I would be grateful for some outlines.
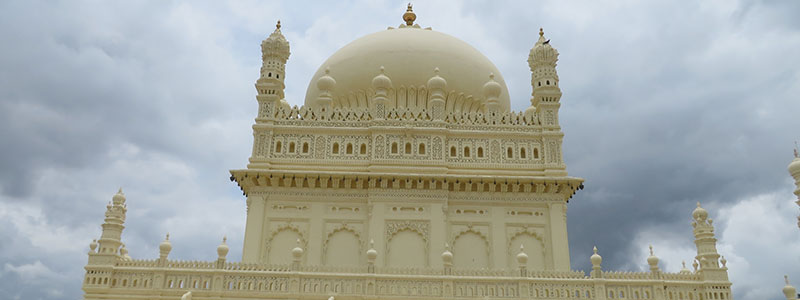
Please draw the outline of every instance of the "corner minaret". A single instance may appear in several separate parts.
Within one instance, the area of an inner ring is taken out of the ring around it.
[[[538,41],[530,51],[528,62],[532,74],[531,78],[532,90],[531,106],[524,111],[526,116],[536,115],[541,123],[544,132],[543,139],[545,150],[545,174],[551,176],[567,176],[566,167],[563,162],[561,147],[563,138],[559,122],[560,99],[562,94],[558,84],[558,77],[556,69],[559,52],[550,45],[550,40],[545,38],[543,29],[540,28]]]
[[[562,94],[558,84],[559,80],[556,69],[559,54],[557,50],[550,45],[550,39],[545,39],[543,29],[540,27],[539,39],[530,51],[528,61],[529,66],[532,73],[531,77],[532,91],[531,106],[525,110],[526,114],[531,114],[537,111],[540,113],[540,119],[545,128],[555,129],[559,129],[558,114]]]
[[[102,231],[100,239],[95,244],[94,240],[91,245],[92,250],[89,253],[89,264],[112,264],[120,255],[119,250],[122,245],[121,239],[121,235],[124,228],[124,223],[127,209],[125,196],[120,188],[118,192],[112,197],[112,201],[106,206],[105,219],[102,225]],[[93,250],[97,248],[96,252]]]
[[[260,76],[255,85],[258,92],[259,111],[256,120],[257,123],[262,123],[272,116],[279,105],[288,107],[288,104],[284,98],[285,81],[285,66],[290,54],[290,50],[289,43],[282,34],[280,21],[278,21],[275,29],[270,36],[263,41],[261,45],[262,51],[262,64]]]
[[[794,150],[794,158],[788,167],[788,171],[795,181],[796,188],[793,193],[796,195],[797,199],[795,203],[800,207],[800,155],[798,153],[797,145]],[[798,216],[798,222],[797,224],[800,229],[800,216]]]
[[[708,217],[708,212],[697,202],[697,208],[692,212],[693,221],[692,223],[697,253],[696,259],[699,264],[699,271],[704,281],[728,281],[727,268],[724,263],[720,267],[720,256],[717,251],[716,246],[717,239],[715,238],[714,229],[712,224],[713,220]]]

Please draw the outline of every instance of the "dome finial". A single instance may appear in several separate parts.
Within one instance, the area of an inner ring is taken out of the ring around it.
[[[411,3],[409,3],[407,7],[407,11],[403,14],[403,19],[406,23],[407,26],[412,26],[414,22],[416,19],[416,14],[413,12]]]
[[[796,141],[795,140],[794,156],[796,158],[800,158],[800,155],[798,153],[798,142]]]
[[[544,34],[543,29],[541,26],[540,29],[539,34],[542,38]]]
[[[279,20],[277,20],[276,29],[280,29],[281,27],[281,21]]]

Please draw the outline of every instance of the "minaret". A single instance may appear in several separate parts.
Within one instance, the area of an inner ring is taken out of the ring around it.
[[[800,207],[800,154],[798,154],[797,145],[794,150],[794,158],[787,168],[790,174],[795,180],[796,189],[794,191],[795,196],[796,194],[797,199],[795,203]],[[798,216],[798,226],[800,229],[800,216]]]
[[[560,129],[558,119],[558,111],[560,107],[560,99],[562,94],[558,84],[559,80],[556,69],[559,54],[557,50],[550,45],[550,39],[545,39],[543,29],[540,27],[539,39],[530,51],[528,61],[529,66],[532,73],[531,77],[532,91],[531,106],[525,111],[526,115],[538,111],[543,126],[550,129]]]
[[[93,242],[91,248],[97,247],[97,253],[93,250],[89,252],[89,264],[113,264],[120,255],[119,250],[122,245],[121,239],[121,235],[124,228],[124,224],[127,208],[125,203],[126,199],[121,189],[112,197],[112,201],[106,207],[105,218],[103,223],[101,236],[97,243]]]
[[[561,147],[563,138],[559,122],[560,99],[562,94],[558,84],[559,80],[556,69],[559,52],[551,46],[549,39],[545,39],[543,29],[540,28],[539,39],[530,51],[528,62],[532,73],[531,77],[532,91],[531,106],[524,111],[526,116],[536,115],[543,128],[544,158],[545,175],[552,176],[567,176],[566,167],[563,162]]]
[[[290,54],[290,50],[289,43],[282,34],[280,21],[278,21],[275,29],[269,37],[262,41],[262,64],[260,76],[255,85],[258,92],[257,99],[259,103],[259,110],[256,122],[261,123],[272,117],[279,105],[288,108],[288,104],[284,98],[285,81],[285,66]]]
[[[712,224],[713,220],[708,217],[708,212],[697,202],[697,208],[692,212],[693,221],[692,223],[697,253],[696,259],[699,263],[699,271],[704,281],[728,281],[727,267],[724,265],[720,266],[720,256],[717,251],[716,246],[717,239],[715,238],[714,229]]]

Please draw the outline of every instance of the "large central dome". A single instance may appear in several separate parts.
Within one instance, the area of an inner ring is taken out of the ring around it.
[[[510,106],[508,90],[501,74],[494,64],[475,48],[452,36],[414,25],[385,30],[362,37],[341,48],[325,61],[311,79],[305,99],[306,106],[314,106],[320,93],[317,82],[320,77],[324,76],[326,68],[336,83],[330,92],[333,97],[333,107],[371,107],[372,83],[373,78],[380,73],[381,65],[385,70],[385,75],[391,79],[393,89],[390,93],[391,103],[399,107],[426,107],[427,103],[426,83],[434,74],[434,69],[439,68],[439,75],[446,80],[447,103],[446,111],[483,111],[483,105],[486,101],[482,89],[489,80],[490,74],[494,74],[494,80],[502,87],[498,100],[500,111],[508,111]]]

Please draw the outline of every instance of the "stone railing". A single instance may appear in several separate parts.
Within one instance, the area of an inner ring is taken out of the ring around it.
[[[113,298],[138,299],[151,299],[150,294],[175,299],[187,291],[192,291],[195,297],[221,297],[225,299],[242,299],[278,297],[301,298],[307,296],[325,298],[332,295],[348,297],[365,297],[373,299],[386,299],[400,297],[415,297],[444,299],[469,298],[595,299],[618,298],[645,299],[669,299],[671,293],[677,299],[700,299],[700,293],[706,299],[730,299],[730,283],[707,285],[697,273],[603,272],[601,277],[591,277],[580,271],[560,271],[508,269],[496,270],[481,269],[477,270],[429,268],[361,267],[348,267],[289,265],[274,265],[213,261],[209,262],[189,261],[134,260],[126,261],[120,260],[113,267],[88,265],[84,283],[85,299]]]
[[[355,122],[374,121],[378,119],[371,110],[360,108],[336,108],[329,110],[318,108],[299,107],[295,106],[287,109],[282,107],[277,109],[273,117],[277,120],[310,121]],[[536,114],[527,115],[523,112],[515,112],[486,113],[476,112],[448,112],[441,121],[446,124],[463,125],[499,125],[522,126],[536,126],[541,124]],[[429,112],[423,108],[391,108],[386,110],[382,120],[391,121],[430,122],[434,121]]]

